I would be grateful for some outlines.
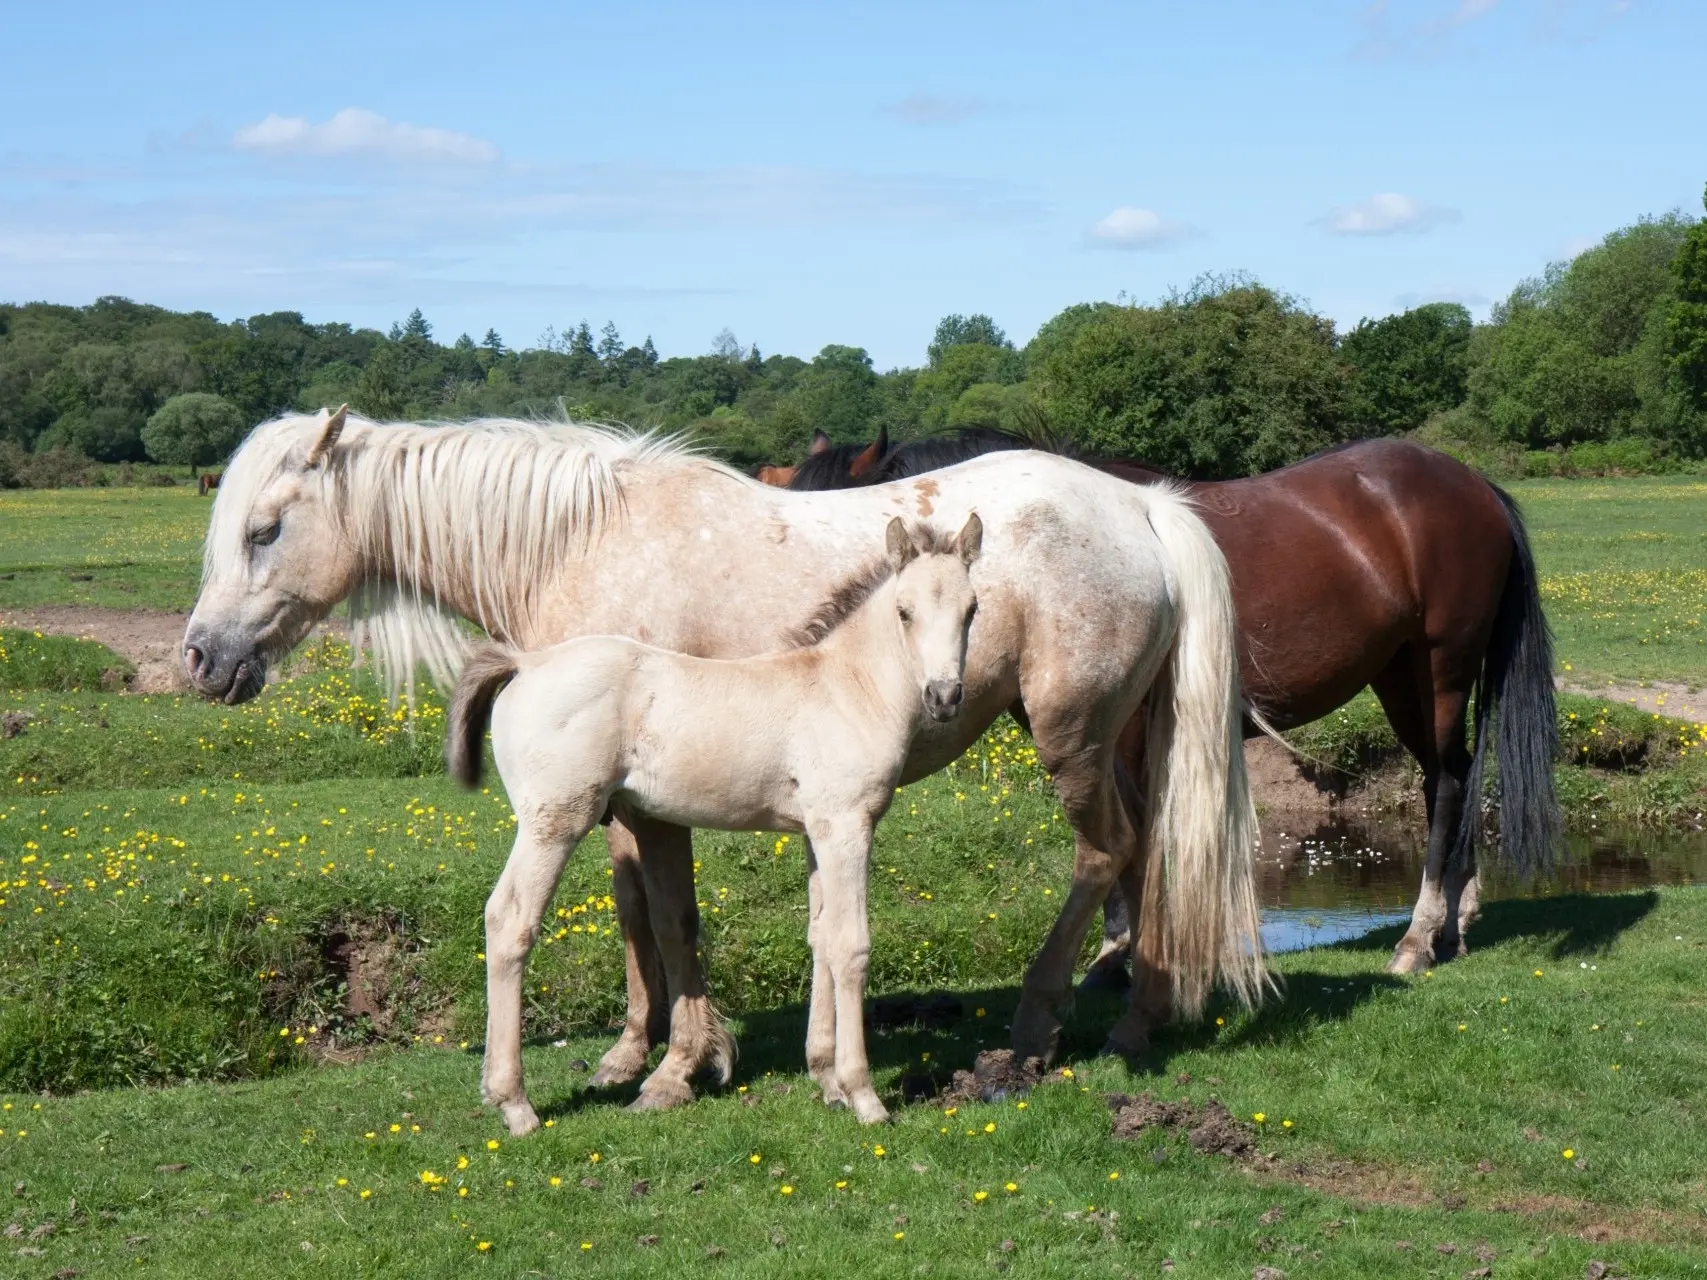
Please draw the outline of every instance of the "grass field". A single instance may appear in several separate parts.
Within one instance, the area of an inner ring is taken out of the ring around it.
[[[1707,889],[1494,903],[1471,936],[1472,957],[1415,980],[1382,973],[1394,932],[1279,958],[1285,993],[1254,1016],[1220,1006],[1202,1026],[1166,1030],[1137,1070],[1093,1056],[1118,1005],[1087,997],[1069,1027],[1065,1076],[1002,1104],[901,1105],[904,1075],[937,1082],[1004,1039],[1019,977],[1067,887],[1071,844],[1025,738],[1004,724],[952,771],[906,790],[879,834],[874,888],[872,992],[958,991],[964,1015],[951,1026],[878,1032],[872,1056],[897,1121],[874,1132],[821,1107],[801,1069],[807,956],[799,843],[748,833],[701,833],[695,849],[712,989],[736,1017],[743,1050],[733,1088],[670,1116],[634,1116],[581,1084],[622,1006],[622,962],[599,835],[573,860],[530,971],[526,1009],[532,1094],[552,1127],[516,1142],[476,1103],[483,1002],[481,905],[508,845],[512,818],[500,795],[462,793],[438,775],[440,711],[429,697],[415,733],[328,641],[257,701],[239,708],[107,692],[125,664],[99,647],[12,632],[0,639],[0,710],[34,717],[0,747],[0,1166],[10,1186],[0,1275],[202,1275],[208,1272],[352,1275],[701,1274],[1159,1275],[1244,1277],[1263,1265],[1296,1276],[1578,1276],[1595,1259],[1633,1276],[1707,1273],[1703,1010]],[[1589,674],[1693,680],[1707,488],[1691,480],[1522,484],[1564,660]],[[0,494],[0,603],[189,604],[206,503],[180,490]],[[1586,699],[1566,703],[1566,744],[1601,767],[1561,769],[1568,801],[1605,809],[1698,798],[1707,776],[1694,730]],[[1261,1159],[1202,1154],[1178,1138],[1115,1139],[1103,1095],[1110,1090],[1220,1099],[1251,1127]],[[1356,706],[1311,741],[1354,760],[1373,732]]]

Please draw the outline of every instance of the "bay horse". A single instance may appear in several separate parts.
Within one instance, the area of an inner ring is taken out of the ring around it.
[[[224,473],[202,473],[199,478],[199,489],[198,496],[206,497],[209,492],[218,490],[223,474]]]
[[[1509,494],[1449,456],[1397,438],[1343,444],[1275,472],[1245,479],[1185,483],[1227,559],[1239,618],[1241,674],[1247,698],[1276,728],[1296,727],[1328,714],[1371,686],[1400,742],[1423,770],[1429,838],[1422,885],[1413,917],[1387,968],[1411,973],[1466,952],[1464,934],[1478,912],[1482,780],[1490,744],[1499,762],[1501,853],[1521,875],[1547,866],[1561,834],[1551,769],[1557,749],[1551,637],[1540,604],[1535,566],[1522,514]],[[809,456],[790,478],[794,488],[824,490],[892,482],[993,452],[1064,446],[985,427],[904,443],[855,476],[835,455]],[[1117,884],[1106,907],[1104,947],[1086,980],[1093,986],[1123,982],[1129,928],[1127,899]],[[1088,465],[1136,484],[1161,481],[1164,473],[1135,462],[1098,459]],[[1156,950],[1147,901],[1140,917],[1139,955],[1152,973]],[[1136,769],[1143,741],[1136,725],[1122,740],[1122,756]],[[1161,989],[1153,987],[1146,1006],[1161,1014]],[[1467,745],[1467,719],[1472,697],[1477,711]]]
[[[947,723],[961,711],[967,640],[977,602],[968,571],[981,550],[982,522],[974,513],[956,538],[889,519],[885,552],[839,586],[800,634],[801,648],[738,660],[695,658],[615,636],[582,637],[534,653],[486,644],[465,662],[447,719],[447,761],[450,773],[471,790],[480,783],[485,728],[490,717],[497,767],[518,820],[514,847],[485,910],[489,1016],[482,1090],[518,1137],[540,1125],[522,1084],[522,974],[567,859],[610,807],[690,827],[806,834],[810,940],[814,961],[807,1044],[807,1064],[827,1103],[849,1105],[864,1124],[889,1118],[872,1084],[862,1027],[869,938],[866,897],[873,830],[890,806],[913,740],[925,722]]]
[[[583,635],[617,634],[697,657],[738,658],[780,648],[828,594],[866,562],[864,531],[893,516],[959,524],[976,508],[986,523],[984,554],[971,570],[981,610],[968,638],[963,712],[950,723],[927,723],[915,738],[901,780],[920,778],[955,760],[1004,709],[1023,698],[1039,753],[1075,834],[1074,879],[1059,916],[1027,972],[1011,1033],[1020,1056],[1053,1056],[1082,937],[1115,879],[1142,891],[1145,855],[1164,863],[1170,925],[1160,943],[1176,1006],[1194,1016],[1217,982],[1249,1004],[1268,986],[1254,888],[1255,818],[1240,744],[1241,704],[1232,595],[1225,560],[1191,502],[1167,486],[1131,486],[1067,459],[1033,452],[990,456],[903,483],[812,496],[762,485],[665,437],[498,420],[438,426],[375,424],[340,411],[328,416],[290,415],[256,427],[228,465],[207,532],[202,589],[185,631],[184,665],[195,690],[232,704],[259,694],[268,669],[341,601],[349,599],[358,644],[395,678],[425,662],[448,688],[467,648],[461,618],[512,647],[535,648]],[[690,829],[631,814],[612,824],[613,891],[628,948],[629,1020],[593,1079],[601,1084],[639,1077],[652,1044],[668,1033],[670,1051],[643,1085],[637,1107],[666,1107],[691,1099],[690,1076],[715,1058],[721,1032],[699,965]],[[1145,773],[1127,777],[1115,741],[1141,705],[1147,706]],[[1115,1048],[1136,1053],[1147,1043],[1147,1012],[1132,1004],[1110,1032]],[[1141,841],[1122,787],[1143,796]]]

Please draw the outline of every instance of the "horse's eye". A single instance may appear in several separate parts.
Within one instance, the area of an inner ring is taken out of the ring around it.
[[[898,613],[901,621],[905,624],[910,624],[913,619],[913,613],[911,609],[907,607],[900,607]]]
[[[248,534],[248,542],[253,546],[265,546],[270,545],[276,541],[280,534],[282,526],[282,520],[276,520],[269,525],[250,530]]]

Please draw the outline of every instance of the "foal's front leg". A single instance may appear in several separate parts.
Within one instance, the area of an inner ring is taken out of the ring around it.
[[[822,922],[817,950],[827,964],[834,990],[835,1042],[835,1081],[845,1100],[863,1123],[876,1123],[889,1118],[873,1087],[863,1031],[863,1008],[870,949],[867,892],[872,824],[863,822],[809,824],[822,894]]]
[[[487,903],[485,916],[488,981],[488,1025],[483,1077],[484,1101],[499,1108],[512,1135],[521,1136],[539,1128],[539,1121],[524,1091],[521,1051],[523,973],[546,909],[553,896],[566,859],[591,824],[548,823],[532,813],[522,820],[513,851]]]
[[[808,1073],[819,1084],[825,1104],[833,1107],[846,1106],[847,1099],[837,1081],[835,1067],[837,1036],[834,980],[828,963],[823,915],[823,889],[817,857],[809,837],[806,841],[809,909],[808,941],[814,957],[806,1046]]]

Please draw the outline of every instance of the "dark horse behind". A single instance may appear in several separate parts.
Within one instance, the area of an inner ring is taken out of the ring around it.
[[[1331,713],[1367,686],[1373,689],[1399,740],[1423,769],[1428,825],[1427,858],[1419,900],[1388,968],[1411,972],[1465,952],[1464,931],[1477,914],[1484,772],[1490,749],[1498,761],[1500,853],[1523,876],[1548,865],[1560,835],[1551,768],[1556,749],[1552,648],[1523,517],[1511,496],[1458,461],[1410,441],[1381,438],[1338,446],[1275,472],[1239,480],[1185,483],[1229,562],[1239,617],[1241,672],[1247,698],[1277,728],[1295,727]],[[889,448],[884,436],[869,444],[836,446],[825,440],[783,481],[796,490],[840,488],[902,479],[998,450],[1064,447],[989,428],[974,428]],[[1139,919],[1137,977],[1161,1004],[1168,986],[1158,966],[1166,902],[1152,862]],[[1116,888],[1105,913],[1105,948],[1087,981],[1122,981],[1129,913]],[[1165,479],[1163,473],[1135,462],[1084,459],[1096,468],[1140,484]],[[1126,769],[1137,770],[1143,749],[1135,722],[1121,742]]]

